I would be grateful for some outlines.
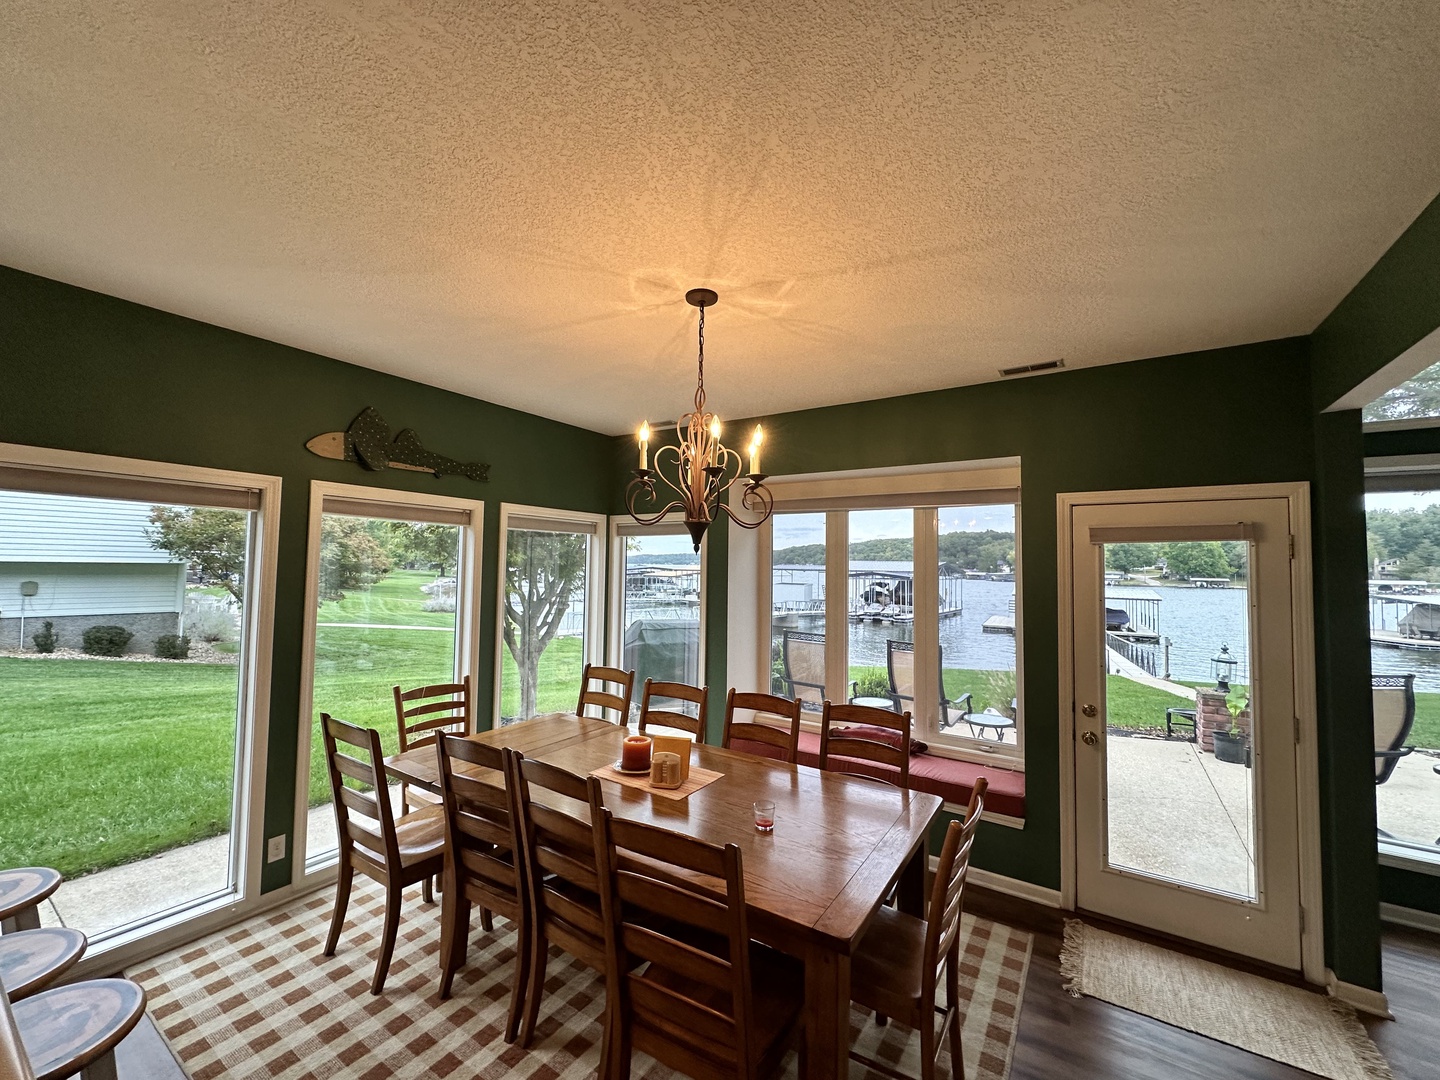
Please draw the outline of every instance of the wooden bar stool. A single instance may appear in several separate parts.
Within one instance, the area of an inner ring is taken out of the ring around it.
[[[64,927],[51,927],[17,932],[0,937],[0,983],[13,1002],[19,1002],[49,985],[78,961],[84,953],[88,944],[86,936],[78,930]]]
[[[20,930],[31,930],[39,927],[38,905],[54,893],[61,883],[62,877],[57,870],[47,868],[32,867],[0,871],[0,933],[8,934]]]
[[[116,1080],[114,1049],[143,1016],[146,998],[142,987],[128,980],[112,978],[76,983],[39,993],[13,1005],[14,1021],[36,1080],[60,1080],[78,1073],[83,1080]]]

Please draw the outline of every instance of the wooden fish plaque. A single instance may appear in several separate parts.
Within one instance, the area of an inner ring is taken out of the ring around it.
[[[352,422],[346,431],[324,433],[309,440],[306,445],[314,454],[331,459],[354,461],[373,471],[390,468],[429,473],[438,478],[444,475],[460,475],[479,482],[488,482],[489,465],[480,463],[463,463],[434,453],[426,449],[412,429],[403,429],[396,434],[374,407],[366,407]]]

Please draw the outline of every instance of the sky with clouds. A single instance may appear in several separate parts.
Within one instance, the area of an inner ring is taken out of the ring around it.
[[[994,531],[1013,532],[1015,508],[1011,503],[995,506],[944,507],[940,509],[941,533]],[[904,509],[853,511],[850,517],[850,542],[899,537],[910,538],[913,532],[913,511]],[[824,513],[778,514],[774,515],[774,548],[778,549],[802,544],[824,543]]]

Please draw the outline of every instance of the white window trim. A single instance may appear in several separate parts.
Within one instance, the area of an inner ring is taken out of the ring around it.
[[[931,754],[1024,772],[1025,722],[1023,584],[1020,523],[1020,461],[1017,457],[863,470],[770,477],[766,482],[774,497],[775,512],[822,512],[817,503],[834,502],[835,508],[826,511],[826,544],[848,552],[848,512],[853,508],[843,504],[871,499],[879,503],[901,496],[915,509],[1014,502],[1016,549],[1016,620],[1017,746],[991,749],[977,739],[937,735],[926,728]],[[755,531],[731,530],[729,581],[729,681],[731,686],[769,688],[770,659],[771,563],[773,548],[773,519]],[[939,714],[934,679],[917,677],[916,714],[928,716]],[[847,661],[827,649],[827,682],[834,686],[848,683]],[[849,635],[845,612],[827,606],[826,637]],[[917,570],[921,549],[937,554],[938,532],[934,541],[915,539]],[[805,717],[801,726],[818,731],[819,722]],[[832,568],[838,577],[848,575],[848,565]],[[835,584],[827,580],[827,595]]]
[[[237,709],[237,747],[233,823],[241,823],[231,847],[233,888],[187,903],[92,945],[75,970],[79,976],[93,976],[118,970],[154,956],[255,913],[270,903],[272,894],[260,895],[264,848],[265,777],[268,746],[276,577],[282,481],[280,477],[130,458],[0,443],[0,464],[122,478],[141,478],[255,490],[260,500],[250,555],[251,599],[244,623],[244,677]]]
[[[546,520],[555,524],[557,531],[568,531],[565,526],[586,525],[593,531],[594,541],[591,546],[587,574],[585,643],[583,661],[590,664],[604,664],[605,651],[607,559],[606,548],[608,517],[600,514],[502,502],[499,512],[499,543],[496,599],[495,644],[492,715],[498,723],[501,707],[503,660],[505,652],[504,633],[506,573],[509,524],[511,517]]]
[[[480,595],[484,505],[481,501],[409,491],[377,488],[323,481],[311,481],[308,522],[299,720],[297,738],[295,802],[291,836],[292,884],[299,890],[326,882],[335,875],[336,859],[333,853],[315,861],[305,849],[308,812],[308,780],[311,757],[314,701],[314,668],[319,600],[319,554],[326,497],[361,499],[393,509],[400,520],[409,507],[436,507],[467,514],[470,522],[462,528],[456,579],[457,618],[455,669],[458,675],[473,674],[478,667]]]
[[[676,511],[654,526],[643,526],[626,517],[616,516],[610,518],[609,538],[610,550],[608,662],[617,668],[623,666],[624,634],[624,588],[627,559],[623,541],[626,536],[661,535],[688,535],[683,523],[683,516]],[[698,669],[701,686],[705,685],[706,635],[706,620],[708,581],[709,543],[702,540],[700,555]]]

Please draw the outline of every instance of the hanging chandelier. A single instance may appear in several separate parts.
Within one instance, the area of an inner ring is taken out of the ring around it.
[[[697,386],[692,410],[677,421],[678,445],[665,444],[655,451],[653,469],[649,467],[650,425],[643,423],[638,433],[639,465],[625,495],[630,516],[643,525],[655,525],[673,510],[680,509],[697,553],[706,529],[723,512],[744,529],[755,529],[770,517],[774,499],[763,483],[766,476],[760,471],[760,447],[764,433],[757,424],[748,449],[749,469],[741,473],[741,456],[720,443],[721,424],[717,416],[705,410],[706,396],[703,381],[705,308],[718,302],[717,292],[699,287],[686,293],[686,302],[699,309]],[[745,513],[737,513],[725,498],[726,492],[743,477],[740,506]],[[657,479],[667,490],[657,491]],[[673,468],[673,475],[667,475],[667,467]]]

